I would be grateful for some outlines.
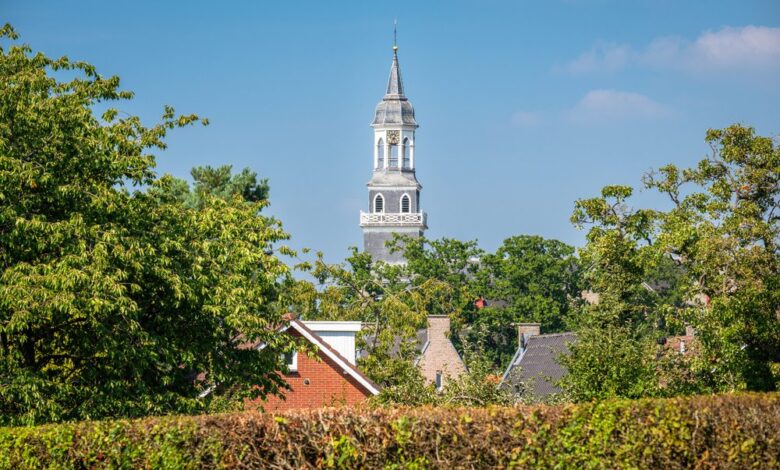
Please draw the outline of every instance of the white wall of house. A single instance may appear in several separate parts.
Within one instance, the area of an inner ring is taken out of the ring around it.
[[[356,363],[356,334],[361,330],[362,326],[361,322],[357,321],[302,321],[303,324],[318,335],[342,356],[353,365]]]

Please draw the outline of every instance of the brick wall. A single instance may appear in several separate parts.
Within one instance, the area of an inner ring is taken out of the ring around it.
[[[448,316],[444,315],[433,315],[428,317],[428,338],[429,344],[420,361],[419,366],[423,376],[430,382],[435,382],[437,372],[442,371],[442,386],[446,384],[448,378],[456,378],[466,371],[465,366],[449,338],[450,326],[450,321]]]
[[[275,396],[269,396],[265,402],[259,401],[254,403],[269,411],[279,411],[300,408],[316,408],[326,406],[334,406],[353,405],[363,402],[369,394],[352,376],[343,372],[341,368],[321,351],[316,354],[320,360],[308,357],[307,353],[298,353],[298,371],[283,375],[292,389],[284,391],[286,400]]]

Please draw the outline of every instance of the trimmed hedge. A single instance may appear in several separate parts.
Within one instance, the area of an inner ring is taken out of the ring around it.
[[[0,468],[295,468],[318,467],[355,468],[471,468],[498,467],[521,468],[780,468],[780,394],[741,394],[659,400],[615,401],[575,405],[504,408],[419,408],[371,409],[347,408],[290,412],[276,416],[252,412],[217,415],[71,423],[21,428],[0,428]]]

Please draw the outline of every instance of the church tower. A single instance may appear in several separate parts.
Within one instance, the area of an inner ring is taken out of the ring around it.
[[[393,59],[386,94],[377,106],[372,126],[374,131],[372,177],[368,183],[369,211],[360,213],[360,225],[363,231],[364,250],[372,255],[373,259],[393,264],[405,263],[402,252],[391,253],[385,243],[392,239],[394,233],[420,237],[427,228],[425,213],[420,210],[420,191],[422,187],[415,176],[415,134],[418,127],[412,105],[405,95],[398,60],[398,47],[393,45]]]

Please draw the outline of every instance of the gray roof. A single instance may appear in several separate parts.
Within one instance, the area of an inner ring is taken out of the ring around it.
[[[520,347],[513,358],[503,377],[503,383],[510,386],[518,385],[527,387],[531,395],[536,398],[543,398],[562,391],[554,384],[566,374],[566,370],[558,361],[559,356],[570,353],[568,345],[576,340],[576,335],[572,332],[554,334],[536,335],[529,337],[525,348]]]
[[[375,116],[372,126],[395,125],[407,125],[417,127],[413,107],[404,94],[403,83],[398,62],[397,49],[398,48],[394,47],[394,54],[386,93],[383,99],[376,107]]]
[[[417,180],[414,172],[412,171],[393,172],[383,171],[375,171],[367,186],[407,187],[415,187],[420,190],[422,186]]]

